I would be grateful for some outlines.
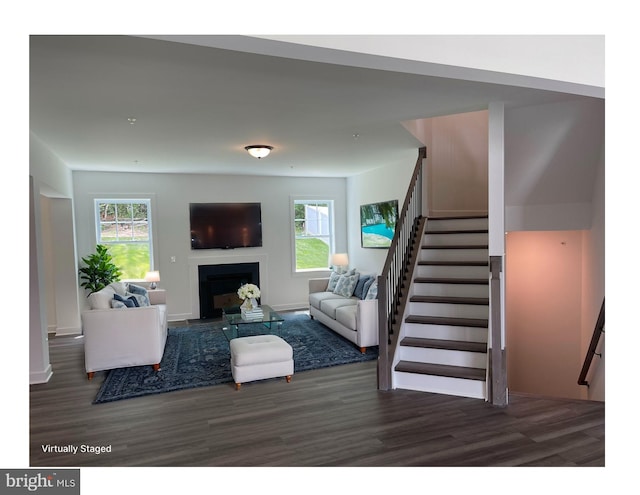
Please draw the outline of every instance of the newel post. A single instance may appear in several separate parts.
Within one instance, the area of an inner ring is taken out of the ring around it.
[[[490,400],[493,405],[498,406],[505,406],[508,404],[507,389],[506,358],[503,342],[502,307],[502,288],[503,258],[500,256],[490,256],[490,271],[491,275],[490,284],[490,299],[491,303],[490,320],[489,324],[491,349],[489,360],[490,372]]]
[[[377,367],[377,381],[379,390],[391,390],[391,372],[388,339],[389,339],[387,321],[388,323],[387,304],[388,293],[387,280],[385,276],[378,276],[378,313],[379,349]]]

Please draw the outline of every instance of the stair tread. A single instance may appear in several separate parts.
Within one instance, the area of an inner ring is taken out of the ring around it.
[[[488,249],[488,244],[477,244],[479,245],[471,244],[467,245],[463,244],[447,245],[441,245],[430,244],[421,246],[421,249],[443,249],[441,250],[450,249]]]
[[[480,305],[489,305],[489,298],[477,297],[465,297],[443,296],[431,296],[415,295],[410,297],[410,302],[438,303],[457,304]]]
[[[433,339],[414,337],[404,337],[400,343],[401,346],[451,350],[485,353],[487,352],[487,344],[482,342],[475,342],[437,339]]]
[[[447,230],[430,230],[426,229],[424,233],[425,235],[430,234],[488,234],[488,229],[469,229]]]
[[[478,285],[488,285],[489,281],[489,278],[484,279],[458,278],[436,277],[416,277],[414,280],[415,283],[434,283],[455,284]]]
[[[427,221],[442,220],[454,220],[483,219],[488,219],[488,215],[461,215],[457,216],[434,216],[425,218]]]
[[[467,318],[447,317],[442,317],[418,315],[410,315],[405,318],[405,323],[429,324],[436,325],[461,326],[488,329],[488,319]]]
[[[395,371],[447,377],[467,379],[484,381],[486,378],[486,370],[479,368],[473,368],[454,366],[427,363],[423,363],[408,361],[401,361],[394,367]]]
[[[489,261],[459,261],[453,260],[449,261],[443,260],[445,261],[418,261],[418,265],[423,266],[489,266]]]

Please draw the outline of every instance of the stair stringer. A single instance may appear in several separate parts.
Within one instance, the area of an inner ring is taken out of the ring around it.
[[[420,246],[420,251],[426,244],[424,260],[431,264],[435,261],[442,260],[446,263],[451,263],[452,268],[448,269],[439,264],[433,267],[416,267],[407,292],[407,299],[398,332],[394,355],[392,360],[391,385],[392,389],[405,389],[488,400],[488,382],[489,337],[488,319],[485,327],[448,326],[443,324],[429,325],[406,322],[417,303],[408,302],[412,296],[424,296],[425,291],[419,287],[423,284],[416,283],[416,278],[424,278],[431,270],[435,278],[446,278],[446,273],[451,273],[451,278],[477,278],[479,274],[477,266],[469,267],[468,272],[457,263],[465,257],[460,255],[464,250],[455,244],[461,242],[473,245],[485,243],[486,233],[460,234],[448,234],[449,229],[458,230],[457,227],[448,226],[441,229],[435,226],[450,219],[431,219],[426,222]],[[478,297],[489,298],[489,285],[488,248],[466,250],[473,259],[486,261],[486,288],[466,286],[462,284],[444,284],[435,291],[439,296],[450,291],[456,297]],[[401,345],[404,339],[417,336],[430,339],[478,342],[486,342],[486,351],[481,353],[437,348],[431,348],[427,343],[426,348]],[[473,379],[446,376],[437,369],[428,373],[396,370],[401,363],[418,366],[419,362],[434,368],[452,366],[461,370],[470,369],[474,375]],[[479,220],[466,218],[453,220],[460,220],[462,230],[477,230]],[[441,250],[433,246],[450,245],[454,255],[433,256]],[[430,230],[437,230],[454,241],[450,243],[438,238],[438,235],[429,234]],[[488,302],[486,309],[479,313],[480,317],[489,313]],[[429,310],[418,310],[422,314],[428,314]],[[469,318],[470,315],[461,314],[461,318]],[[456,315],[448,310],[447,315]],[[487,219],[482,221],[485,226]],[[474,236],[479,240],[475,243]],[[456,292],[462,290],[462,295]],[[418,263],[423,257],[419,256]]]

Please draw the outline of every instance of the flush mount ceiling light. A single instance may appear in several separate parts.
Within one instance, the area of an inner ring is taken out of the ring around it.
[[[268,156],[271,151],[273,150],[273,146],[263,145],[251,145],[245,147],[249,154],[256,158],[260,159],[260,158]]]

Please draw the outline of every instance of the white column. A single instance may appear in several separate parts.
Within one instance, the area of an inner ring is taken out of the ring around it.
[[[29,348],[30,383],[46,383],[50,378],[52,373],[49,356],[46,315],[46,305],[41,296],[44,292],[44,283],[42,249],[42,243],[39,226],[41,209],[39,192],[32,176],[30,176],[30,219],[29,228],[30,240],[29,253],[30,257],[29,278],[30,287]]]
[[[505,165],[504,154],[504,103],[500,102],[489,103],[489,146],[488,150],[489,196],[488,206],[489,214],[489,256],[505,256],[505,210],[504,187],[504,169]]]
[[[489,178],[489,199],[488,203],[489,217],[489,256],[491,267],[491,313],[489,326],[490,330],[491,360],[491,400],[494,405],[505,406],[508,402],[505,347],[505,277],[504,273],[505,261],[505,211],[504,188],[504,103],[498,102],[489,104],[489,146],[488,150]]]

